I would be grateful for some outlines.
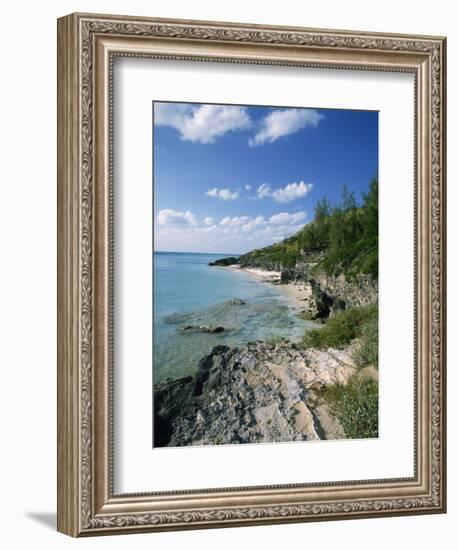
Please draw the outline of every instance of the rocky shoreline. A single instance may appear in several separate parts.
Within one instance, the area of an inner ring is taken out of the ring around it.
[[[257,443],[341,439],[346,437],[343,427],[324,398],[321,390],[326,386],[345,385],[355,377],[377,379],[377,370],[373,367],[358,368],[353,358],[358,341],[354,340],[344,348],[303,349],[288,341],[278,343],[254,342],[240,348],[215,346],[211,352],[200,360],[196,375],[157,383],[154,389],[154,447],[173,446]],[[360,275],[349,280],[344,275],[330,276],[312,269],[315,264],[305,262],[290,269],[275,271],[260,266],[242,265],[238,259],[232,257],[212,262],[213,267],[239,269],[264,281],[281,287],[293,300],[299,315],[308,320],[324,322],[342,310],[374,304],[377,300],[377,281],[368,275]],[[225,331],[224,327],[186,325],[182,331],[215,333]]]
[[[293,268],[276,271],[257,266],[241,265],[236,258],[229,258],[215,261],[209,265],[239,270],[252,275],[261,280],[276,285],[292,298],[298,312],[304,319],[312,321],[323,322],[332,317],[337,313],[351,307],[358,307],[370,305],[377,302],[378,296],[378,281],[369,275],[360,274],[350,280],[343,275],[333,276],[321,272],[315,273],[313,269],[315,263],[304,263]]]
[[[357,341],[343,349],[300,349],[288,342],[273,344],[254,342],[242,348],[230,348],[226,346],[216,346],[209,355],[201,359],[197,375],[163,382],[156,385],[154,395],[154,447],[175,446],[258,443],[336,439],[346,438],[343,428],[333,415],[329,406],[320,396],[320,390],[324,385],[345,384],[355,375],[373,377],[377,375],[374,369],[358,369],[353,360],[352,355]]]
[[[351,279],[347,278],[344,274],[336,275],[328,275],[323,272],[312,271],[313,264],[304,264],[296,268],[283,270],[281,274],[281,284],[285,285],[292,284],[302,285],[309,290],[310,296],[305,310],[306,318],[313,320],[326,320],[340,311],[353,307],[367,306],[376,303],[378,299],[378,281],[369,275],[359,274]]]

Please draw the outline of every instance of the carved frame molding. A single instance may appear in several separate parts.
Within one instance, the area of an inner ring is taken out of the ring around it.
[[[58,530],[73,536],[300,521],[308,521],[437,512],[445,512],[445,38],[423,37],[194,21],[74,14],[58,20],[58,109],[59,121],[58,180],[59,278],[58,301],[59,329],[58,340]],[[416,74],[416,146],[415,159],[416,187],[416,397],[415,478],[410,479],[347,482],[123,495],[113,495],[112,418],[113,344],[112,340],[113,274],[112,151],[112,81],[113,59],[117,56],[265,64],[382,71],[407,71]]]

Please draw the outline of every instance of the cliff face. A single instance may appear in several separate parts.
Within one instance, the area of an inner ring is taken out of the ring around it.
[[[359,274],[351,279],[346,278],[343,274],[336,276],[332,276],[321,272],[315,276],[315,280],[322,290],[335,299],[343,301],[347,307],[357,307],[370,305],[376,303],[378,299],[378,281],[371,276],[366,274]]]
[[[328,273],[320,266],[326,256],[325,251],[312,253],[302,252],[300,259],[296,259],[293,267],[286,267],[278,258],[273,251],[276,245],[263,249],[254,251],[241,256],[239,262],[241,268],[253,267],[269,271],[281,271],[281,284],[296,283],[304,285],[309,292],[310,297],[304,305],[304,317],[311,320],[325,320],[339,311],[353,307],[360,307],[375,304],[378,298],[378,278],[370,274],[361,272],[350,275],[341,272],[335,275]]]
[[[328,407],[316,394],[316,390],[327,384],[346,384],[357,369],[352,358],[353,348],[320,350],[314,349],[300,350],[288,343],[273,345],[257,342],[240,349],[218,346],[213,349],[212,353],[201,360],[197,375],[174,381],[167,381],[157,385],[154,396],[154,408],[155,446],[172,446],[295,441],[342,438],[346,436],[339,423],[332,415]]]
[[[378,299],[378,281],[368,274],[358,274],[350,279],[343,274],[337,275],[329,275],[322,271],[318,271],[313,264],[303,264],[294,268],[282,270],[281,280],[283,284],[294,282],[304,285],[310,289],[309,298],[304,310],[304,317],[313,320],[324,320],[332,316],[339,311],[353,307],[367,306],[376,303]]]
[[[314,299],[310,304],[309,318],[323,320],[340,310],[373,304],[377,301],[378,273],[378,182],[376,177],[370,182],[367,192],[362,194],[362,200],[359,205],[354,195],[343,188],[341,203],[333,206],[325,198],[318,201],[315,206],[315,218],[292,235],[272,245],[250,251],[239,258],[240,267],[255,267],[267,270],[282,271],[282,283],[299,282],[308,286]]]

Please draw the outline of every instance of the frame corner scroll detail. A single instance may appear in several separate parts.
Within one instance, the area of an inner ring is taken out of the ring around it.
[[[236,24],[75,14],[59,19],[58,43],[59,47],[59,337],[59,530],[73,536],[145,531],[382,516],[445,511],[445,38],[425,37]],[[426,302],[419,304],[423,317],[421,328],[423,336],[429,340],[428,353],[421,352],[417,358],[421,391],[417,393],[417,458],[421,465],[414,480],[384,480],[266,488],[237,488],[236,492],[203,490],[189,493],[179,506],[180,495],[114,495],[112,490],[111,423],[110,295],[110,179],[110,117],[112,56],[121,56],[282,65],[380,71],[408,71],[415,74],[417,93],[416,108],[416,186],[422,194],[416,245],[423,275],[419,279]]]

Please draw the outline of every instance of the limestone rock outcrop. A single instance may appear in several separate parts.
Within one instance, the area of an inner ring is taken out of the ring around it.
[[[271,344],[256,342],[241,348],[230,348],[226,346],[217,346],[201,360],[196,376],[157,384],[154,395],[155,423],[155,446],[171,446],[298,441],[341,438],[345,436],[339,423],[332,415],[326,404],[317,397],[317,390],[328,384],[346,384],[357,370],[352,358],[353,346],[342,349],[299,349],[289,343]]]

